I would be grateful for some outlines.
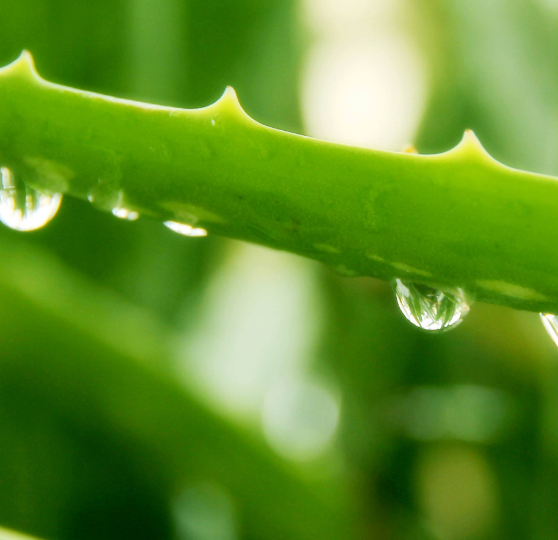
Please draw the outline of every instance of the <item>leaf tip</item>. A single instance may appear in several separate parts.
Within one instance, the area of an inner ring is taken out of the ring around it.
[[[237,93],[232,86],[227,86],[224,92],[221,96],[216,103],[222,108],[233,109],[238,109],[243,110],[238,99]]]
[[[466,129],[461,140],[456,147],[457,149],[471,153],[481,155],[489,155],[485,149],[479,139],[476,135],[472,129]]]
[[[17,75],[36,80],[40,78],[35,66],[35,63],[32,54],[27,50],[23,50],[20,55],[16,60],[4,67],[0,68],[0,74],[13,75]]]
[[[495,162],[494,158],[486,150],[472,129],[466,129],[461,140],[453,149],[448,152],[449,155],[466,159],[470,159]]]
[[[254,121],[243,108],[240,103],[236,92],[232,86],[227,86],[223,94],[222,95],[213,106],[218,107],[220,112],[232,116],[241,117]]]
[[[31,52],[26,49],[23,49],[18,58],[15,62],[20,62],[24,63],[28,66],[30,70],[36,71],[34,59],[31,53]]]
[[[228,85],[227,86],[222,97],[228,97],[237,101],[238,101],[237,93],[236,92],[232,86]]]

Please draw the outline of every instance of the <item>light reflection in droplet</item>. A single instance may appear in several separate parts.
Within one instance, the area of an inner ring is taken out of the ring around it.
[[[123,207],[117,207],[112,210],[112,214],[118,218],[130,221],[136,221],[139,217],[139,213],[135,211],[132,211]]]
[[[28,186],[14,175],[10,169],[3,166],[0,170],[0,220],[9,227],[18,231],[31,231],[41,228],[51,221],[56,214],[60,206],[62,198],[62,194],[48,194]]]
[[[185,236],[192,237],[203,237],[207,236],[207,231],[202,228],[196,228],[190,225],[176,222],[172,221],[167,221],[163,224],[172,231]]]
[[[139,214],[137,211],[133,211],[127,208],[125,204],[125,199],[124,192],[120,190],[117,194],[116,202],[114,206],[111,210],[111,212],[114,216],[124,220],[133,221],[137,220],[139,218]]]
[[[556,315],[547,313],[540,313],[541,320],[548,334],[556,345],[558,346],[558,318]]]
[[[398,304],[404,316],[413,324],[422,329],[430,331],[446,331],[459,325],[470,309],[465,299],[464,293],[459,288],[454,292],[446,292],[421,284],[396,279],[393,285]]]

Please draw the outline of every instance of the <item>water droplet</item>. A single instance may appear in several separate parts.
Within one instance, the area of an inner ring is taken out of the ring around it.
[[[139,213],[122,207],[117,207],[112,210],[112,214],[117,217],[125,220],[134,221],[139,218]]]
[[[132,221],[139,219],[139,213],[126,208],[124,201],[124,195],[123,191],[116,188],[114,182],[99,180],[98,184],[89,192],[87,198],[94,206],[102,210],[109,211],[115,216],[121,219]]]
[[[48,194],[27,186],[23,181],[15,176],[10,169],[4,167],[0,169],[0,220],[10,228],[20,231],[30,231],[38,229],[46,225],[56,214],[60,206],[62,198],[62,194]]]
[[[111,211],[113,215],[121,219],[132,221],[136,221],[139,217],[139,213],[137,211],[133,211],[129,209],[124,206],[124,195],[122,191],[119,191],[116,205],[112,209]]]
[[[558,316],[553,314],[545,313],[540,313],[541,320],[547,332],[555,344],[558,346]]]
[[[171,221],[167,221],[163,224],[176,233],[191,237],[203,237],[207,236],[207,231],[202,228],[194,228],[193,226],[176,222]]]
[[[113,209],[118,207],[122,200],[122,192],[119,190],[118,185],[113,178],[100,178],[97,183],[90,191],[87,195],[89,202],[99,209],[106,211],[112,211]]]
[[[397,278],[393,284],[398,304],[402,312],[411,323],[420,328],[431,331],[444,331],[459,325],[470,309],[465,299],[465,295],[461,289],[457,289],[456,292],[446,292],[424,285],[411,282],[405,282]]]

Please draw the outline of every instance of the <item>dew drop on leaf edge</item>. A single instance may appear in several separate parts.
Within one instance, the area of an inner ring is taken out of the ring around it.
[[[121,206],[114,207],[111,212],[114,216],[124,220],[133,221],[137,220],[139,217],[139,213],[135,211],[130,210]]]
[[[450,292],[445,292],[429,286],[412,282],[397,279],[393,282],[393,286],[398,304],[404,316],[414,325],[424,330],[442,332],[454,328],[459,325],[467,314],[470,308],[461,289]]]
[[[203,237],[207,236],[207,231],[202,228],[196,228],[190,225],[185,224],[172,221],[167,221],[163,224],[172,231],[185,236],[192,237]]]
[[[93,186],[87,195],[88,201],[95,207],[100,210],[107,211],[112,211],[122,205],[123,195],[115,178],[111,177],[102,177],[104,178],[99,178],[97,184]]]
[[[50,222],[57,212],[61,204],[62,194],[49,194],[28,186],[8,168],[2,167],[0,171],[0,221],[12,229],[25,232],[40,229]]]
[[[557,347],[558,345],[558,316],[548,313],[540,313],[541,320],[543,324],[545,329]]]
[[[126,207],[125,200],[125,196],[123,190],[114,189],[112,185],[108,182],[99,182],[95,188],[89,192],[88,199],[94,206],[102,210],[110,210],[113,215],[117,218],[130,221],[134,221],[138,219],[140,215],[137,211],[133,211]]]

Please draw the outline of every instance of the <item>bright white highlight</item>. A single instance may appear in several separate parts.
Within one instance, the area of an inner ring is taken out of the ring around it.
[[[21,180],[17,180],[10,169],[4,167],[0,168],[0,221],[13,230],[25,232],[39,229],[49,223],[59,210],[62,198],[62,194],[47,194],[27,186]]]
[[[312,266],[301,260],[281,253],[244,244],[235,244],[236,249],[210,287],[200,317],[193,323],[187,324],[188,331],[178,345],[184,381],[203,394],[229,414],[259,423],[263,405],[270,391],[278,381],[303,370],[321,326],[319,298],[315,286]]]
[[[163,224],[172,231],[185,236],[194,237],[203,237],[207,236],[207,230],[200,228],[196,228],[190,225],[171,221],[168,221]]]
[[[288,379],[274,386],[268,395],[265,402],[262,417],[264,432],[270,445],[280,454],[288,458],[301,461],[316,459],[330,447],[337,428],[339,417],[339,406],[336,400],[328,389],[314,381],[302,379]]]
[[[399,1],[375,0],[370,1],[358,0],[305,0],[305,10],[309,26],[315,29],[317,37],[307,59],[302,96],[304,118],[308,135],[335,142],[372,148],[398,151],[413,138],[426,102],[428,87],[424,61],[415,43],[411,41],[402,19],[406,12]]]

